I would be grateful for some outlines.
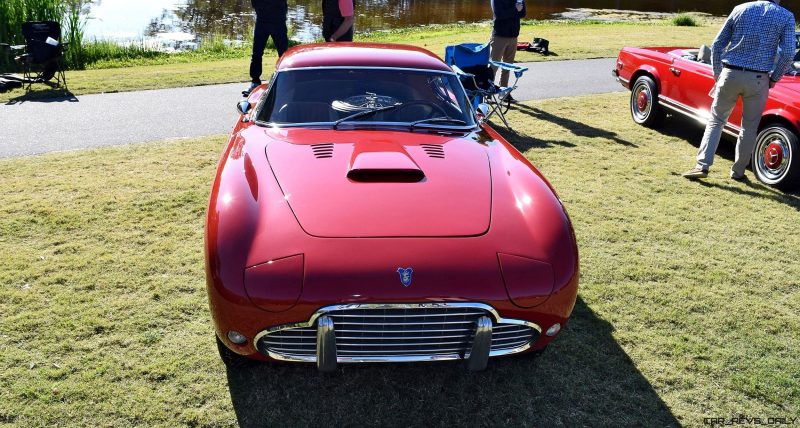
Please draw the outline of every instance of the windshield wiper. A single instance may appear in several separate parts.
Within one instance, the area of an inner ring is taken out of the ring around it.
[[[394,109],[404,104],[402,103],[397,103],[392,105],[374,108],[373,109],[361,111],[337,120],[333,124],[333,129],[337,129],[338,125],[344,122],[373,114],[379,112]]]
[[[440,122],[444,122],[455,123],[459,125],[463,125],[465,126],[468,124],[464,121],[459,119],[448,117],[435,117],[426,119],[418,120],[411,123],[410,124],[411,129],[413,130],[415,126],[425,123]]]

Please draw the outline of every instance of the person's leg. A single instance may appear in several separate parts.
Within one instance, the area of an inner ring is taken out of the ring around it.
[[[265,16],[268,12],[256,10],[256,18],[250,67],[250,76],[253,83],[261,84],[262,64],[262,60],[263,54],[269,33],[268,23]]]
[[[697,157],[697,167],[706,170],[713,164],[714,157],[725,124],[732,111],[741,92],[741,88],[736,77],[741,72],[724,69],[717,83],[717,93],[711,108],[711,117],[706,126]]]
[[[335,20],[329,17],[323,16],[322,34],[325,41],[329,41],[330,37],[332,36],[338,27],[335,24]]]
[[[279,57],[283,55],[288,48],[288,30],[286,24],[285,15],[283,20],[276,20],[270,23],[271,32],[271,36]]]
[[[769,77],[765,74],[759,74],[751,73],[746,82],[744,82],[747,87],[745,92],[742,97],[742,121],[741,125],[742,129],[737,140],[735,155],[735,161],[731,169],[733,175],[740,178],[744,173],[747,166],[750,161],[763,111],[765,105],[769,94]]]
[[[352,42],[353,40],[354,29],[354,25],[352,25],[345,34],[340,37],[337,41],[344,42]]]
[[[502,58],[502,62],[513,64],[514,62],[516,51],[516,47],[518,38],[508,38],[503,53]],[[500,86],[507,87],[509,81],[510,71],[504,70],[501,75]]]
[[[502,61],[505,50],[506,45],[506,41],[508,38],[496,36],[493,35],[490,43],[491,47],[490,57],[494,61]],[[497,67],[492,67],[495,74],[497,71]],[[507,76],[507,72],[502,72],[505,73]]]

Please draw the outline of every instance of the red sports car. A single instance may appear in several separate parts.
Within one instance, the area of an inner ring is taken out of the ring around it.
[[[260,87],[239,105],[241,115],[219,163],[211,193],[206,224],[206,260],[207,288],[221,356],[228,365],[254,359],[316,363],[321,371],[335,370],[338,363],[466,359],[471,370],[483,370],[489,357],[542,350],[560,331],[575,305],[578,281],[578,255],[574,233],[564,208],[546,179],[513,147],[486,124],[471,105],[457,75],[430,51],[408,46],[342,43],[302,45],[285,52],[269,84]]]
[[[641,48],[624,48],[619,54],[613,74],[627,88],[631,90],[630,107],[633,120],[643,126],[654,127],[660,124],[667,111],[693,118],[704,124],[710,117],[710,108],[713,100],[709,93],[714,85],[713,72],[710,63],[710,50],[703,45],[700,49],[665,47]],[[793,68],[770,92],[768,101],[763,114],[751,163],[751,167],[756,177],[764,183],[783,189],[791,189],[800,185],[800,148],[797,143],[800,130],[800,104],[797,99],[800,92],[800,79],[797,75],[797,69]],[[741,122],[741,102],[739,100],[725,127],[725,132],[732,136],[738,136]]]

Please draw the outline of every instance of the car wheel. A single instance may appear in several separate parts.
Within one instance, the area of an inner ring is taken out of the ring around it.
[[[230,368],[241,368],[253,366],[257,364],[257,361],[251,359],[238,354],[230,350],[219,338],[215,336],[220,357],[225,365]]]
[[[654,80],[647,76],[641,76],[635,82],[631,90],[630,107],[633,120],[637,123],[644,126],[654,128],[661,124],[665,116],[665,113],[658,100],[658,89]]]
[[[751,164],[753,172],[761,182],[785,190],[797,187],[800,182],[800,162],[797,158],[800,153],[798,149],[798,137],[793,131],[782,125],[775,124],[762,129],[758,134]]]

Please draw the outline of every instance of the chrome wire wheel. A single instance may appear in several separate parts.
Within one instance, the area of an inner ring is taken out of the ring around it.
[[[787,177],[797,175],[797,171],[791,171],[798,168],[794,163],[795,152],[797,147],[797,138],[791,130],[779,125],[775,125],[763,129],[758,135],[754,151],[753,162],[753,171],[760,181],[770,185],[780,185],[787,181]]]

